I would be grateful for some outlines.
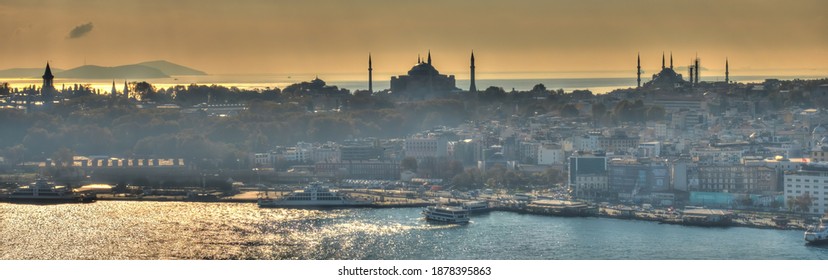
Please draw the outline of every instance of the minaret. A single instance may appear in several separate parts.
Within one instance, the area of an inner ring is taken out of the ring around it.
[[[662,58],[662,69],[665,69],[665,56],[663,51]]]
[[[44,75],[42,76],[43,80],[43,84],[41,89],[42,91],[48,89],[53,89],[53,81],[54,77],[52,74],[49,63],[47,61],[47,63]]]
[[[671,70],[673,70],[673,59],[672,52],[671,52],[670,67]]]
[[[369,61],[368,70],[369,74],[368,79],[368,83],[369,89],[368,89],[370,93],[373,93],[372,86],[372,62],[371,55],[369,52]]]
[[[699,56],[696,56],[695,63],[695,68],[694,66],[695,74],[695,83],[698,84],[699,82],[699,75],[700,61],[698,57]]]
[[[725,78],[725,82],[728,83],[729,83],[729,63],[727,57],[726,59],[726,65]]]
[[[114,79],[112,82],[111,97],[115,97],[117,93],[117,90],[116,89]]]
[[[640,88],[641,86],[641,73],[640,58],[640,54],[639,52],[637,59],[637,87]]]
[[[430,49],[428,52],[428,56],[427,61],[428,65],[431,65],[432,63],[431,55],[430,53]]]
[[[471,54],[470,65],[470,85],[469,92],[477,92],[477,91],[475,83],[475,61],[473,52],[473,50]]]

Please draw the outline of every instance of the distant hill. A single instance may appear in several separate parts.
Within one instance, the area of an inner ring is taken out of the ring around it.
[[[54,75],[58,78],[94,79],[140,79],[163,78],[171,77],[158,69],[152,67],[141,65],[128,65],[112,67],[106,67],[90,65],[83,66],[63,71],[58,75]]]
[[[45,66],[44,68],[17,68],[2,70],[0,70],[0,77],[9,78],[30,78],[39,77],[43,75],[45,70]],[[51,68],[53,74],[55,74],[64,71],[56,68]]]
[[[136,65],[141,65],[151,67],[157,69],[166,74],[172,76],[200,75],[207,75],[207,73],[191,68],[180,65],[166,61],[162,60],[152,61],[139,63]]]
[[[207,75],[207,73],[191,68],[162,60],[151,61],[128,65],[110,67],[91,65],[87,65],[66,70],[52,68],[53,74],[58,78],[93,79],[138,79],[167,78],[173,76]],[[0,70],[0,78],[38,78],[42,76],[45,68],[14,68],[12,69]]]

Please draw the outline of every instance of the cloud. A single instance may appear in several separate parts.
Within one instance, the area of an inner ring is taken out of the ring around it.
[[[68,37],[68,39],[72,39],[81,37],[92,31],[94,25],[90,22],[88,23],[77,26],[70,31]]]

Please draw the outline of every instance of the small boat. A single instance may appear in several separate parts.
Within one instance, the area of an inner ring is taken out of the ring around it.
[[[469,215],[469,211],[463,208],[459,207],[451,206],[437,205],[435,206],[428,206],[423,212],[424,217],[425,215],[426,220],[445,223],[462,224],[468,223],[470,220]]]
[[[823,244],[828,243],[828,218],[822,217],[818,225],[813,225],[808,227],[804,234],[804,239],[810,244]]]

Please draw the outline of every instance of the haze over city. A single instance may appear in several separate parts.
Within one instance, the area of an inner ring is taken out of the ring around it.
[[[395,75],[407,69],[430,50],[442,72],[453,73],[462,79],[468,75],[468,54],[474,49],[479,61],[477,71],[485,78],[499,78],[495,73],[515,73],[508,77],[532,76],[533,72],[568,73],[584,77],[597,72],[634,71],[636,53],[641,53],[643,70],[648,73],[657,73],[662,52],[672,53],[678,66],[687,65],[698,52],[706,69],[721,70],[727,57],[733,72],[767,72],[799,74],[825,74],[828,19],[823,14],[823,1],[643,1],[440,1],[392,2],[373,0],[345,1],[76,1],[44,0],[40,1],[0,1],[0,35],[8,41],[0,47],[4,55],[0,68],[41,67],[47,59],[54,67],[66,69],[87,64],[109,66],[161,59],[169,60],[214,74],[353,74],[357,78],[365,74],[367,53],[373,54],[375,74]]]

